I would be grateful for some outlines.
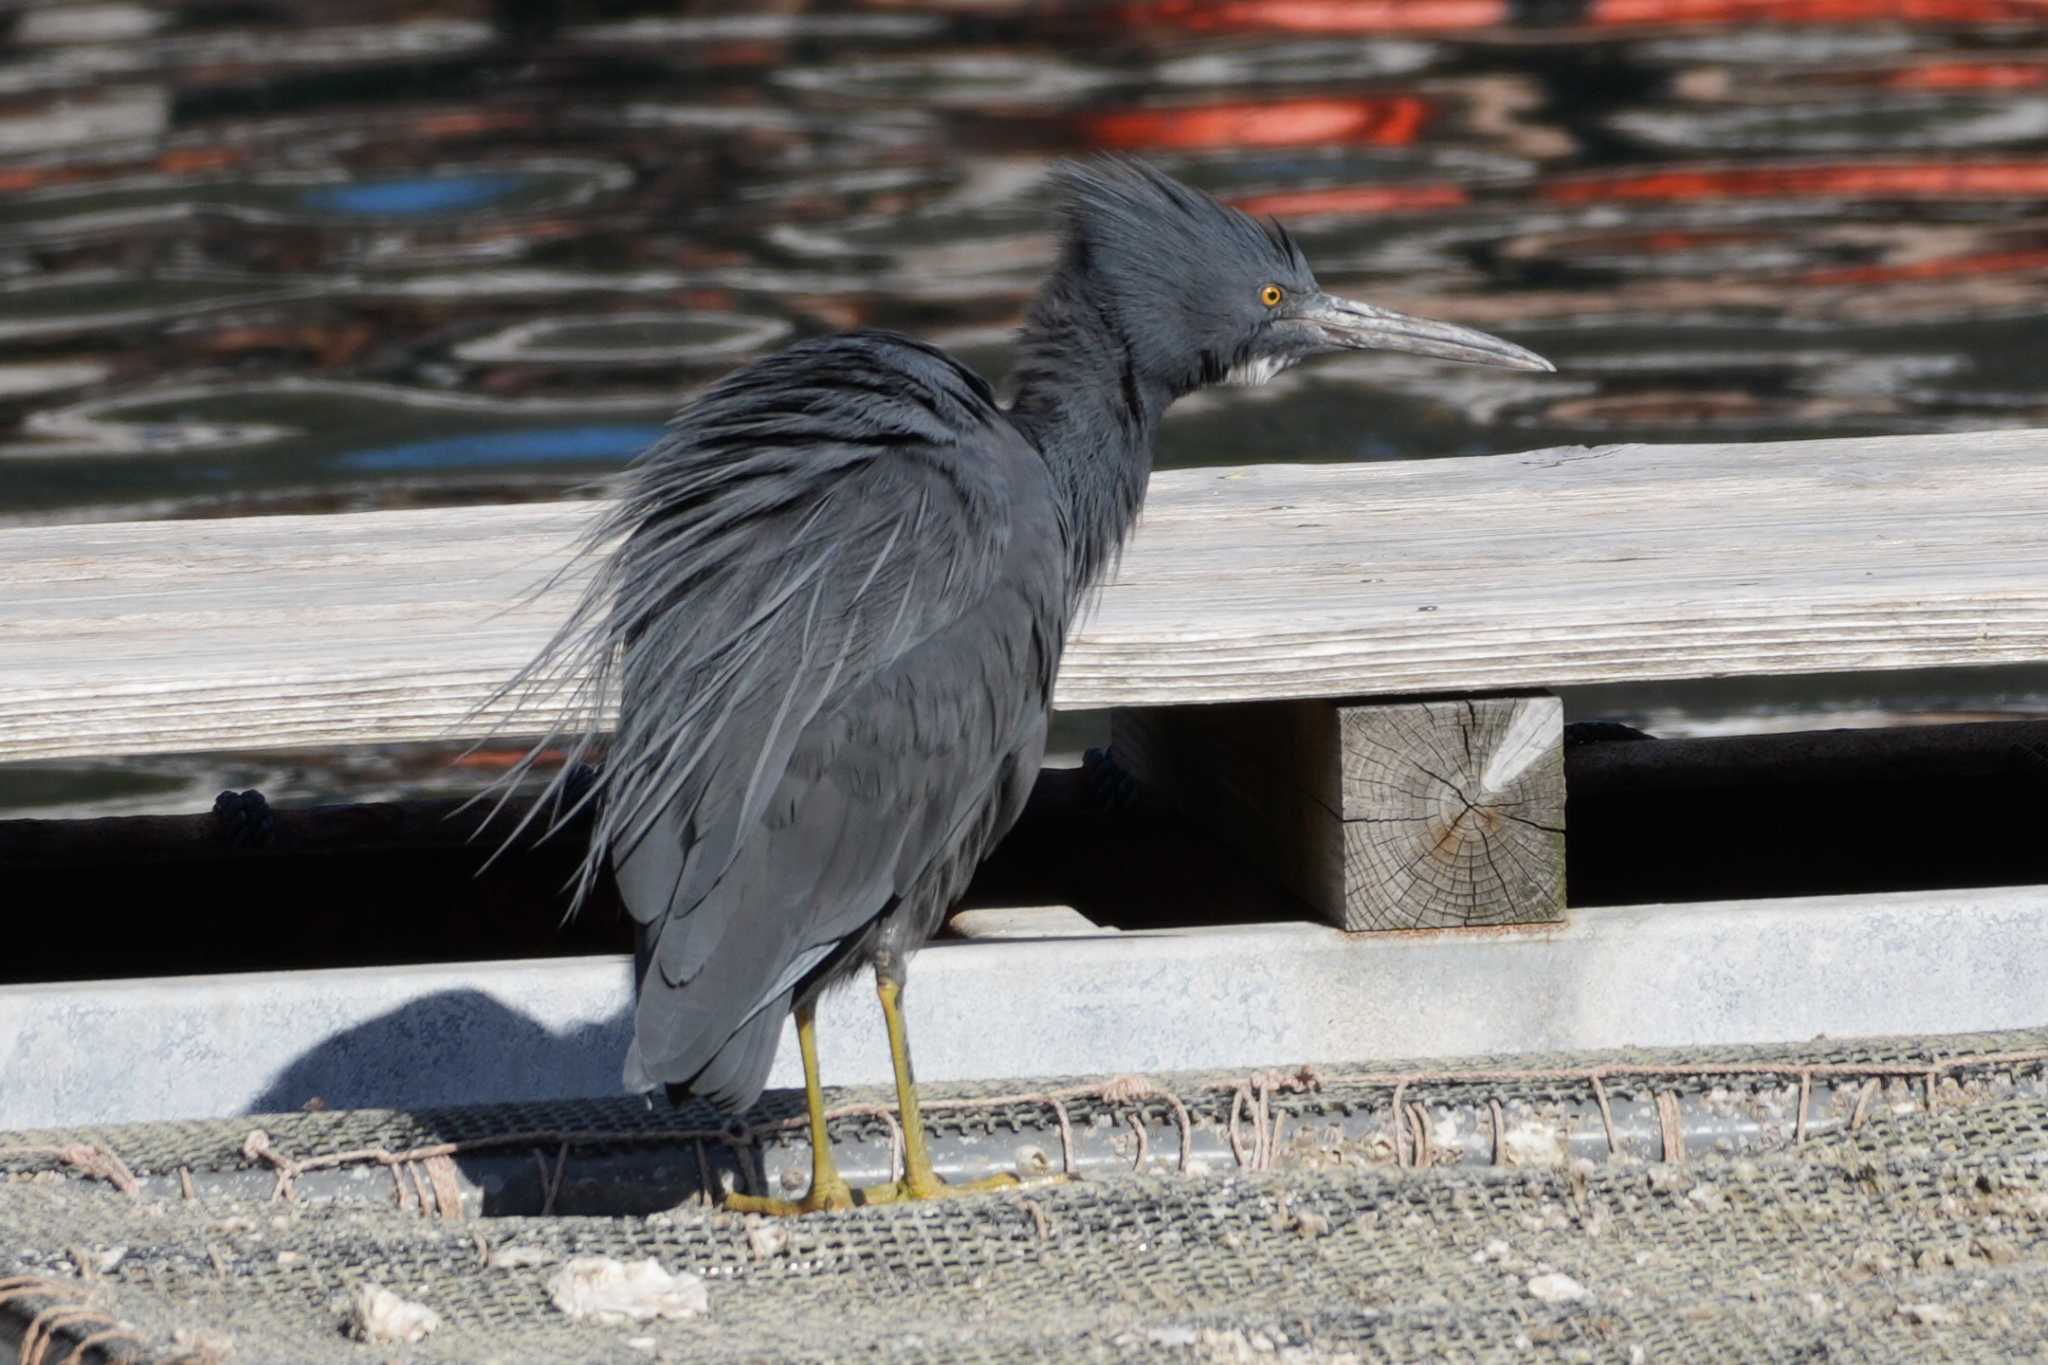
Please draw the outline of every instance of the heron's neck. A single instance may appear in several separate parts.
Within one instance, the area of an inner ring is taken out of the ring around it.
[[[1067,513],[1070,599],[1078,600],[1102,578],[1135,523],[1148,481],[1158,420],[1176,395],[1169,386],[1147,378],[1116,320],[1070,261],[1045,284],[1033,305],[1020,339],[1011,421],[1037,446],[1051,471]]]

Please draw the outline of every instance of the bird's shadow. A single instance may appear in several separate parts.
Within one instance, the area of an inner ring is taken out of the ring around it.
[[[264,1115],[271,1143],[287,1156],[334,1148],[409,1151],[456,1143],[452,1159],[483,1216],[531,1215],[542,1212],[638,1216],[674,1207],[709,1188],[765,1188],[762,1154],[747,1143],[703,1142],[680,1161],[675,1143],[576,1143],[572,1161],[564,1153],[567,1134],[725,1130],[731,1121],[700,1103],[677,1108],[622,1091],[621,1066],[631,1031],[631,1007],[559,1031],[481,989],[455,989],[428,994],[322,1039],[293,1059],[250,1103],[247,1113]],[[771,1091],[745,1118],[756,1124],[802,1112],[801,1091]],[[501,1144],[516,1133],[537,1135],[532,1143]]]
[[[483,990],[457,989],[421,996],[385,1013],[321,1039],[285,1067],[252,1103],[251,1112],[276,1113],[315,1107],[330,1109],[409,1109],[490,1103],[546,1102],[572,1098],[617,1097],[620,1092],[620,1065],[631,1031],[631,1010],[622,1009],[600,1022],[579,1024],[558,1032]]]

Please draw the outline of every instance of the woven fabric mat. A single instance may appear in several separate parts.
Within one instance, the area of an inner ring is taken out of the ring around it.
[[[571,1162],[642,1162],[651,1181],[696,1164],[688,1134],[710,1117],[613,1104],[490,1107],[425,1114],[325,1113],[0,1136],[0,1340],[40,1365],[70,1359],[274,1361],[805,1360],[881,1352],[906,1360],[1610,1360],[2009,1360],[2039,1358],[2048,1342],[2048,1031],[2021,1034],[1348,1067],[1250,1077],[1161,1077],[1025,1087],[931,1087],[944,1135],[1004,1134],[1056,1152],[1115,1134],[1129,1166],[1082,1165],[1080,1178],[930,1204],[776,1221],[732,1216],[696,1201],[633,1216],[491,1216],[475,1170],[420,1169],[490,1151],[537,1166],[539,1187],[559,1190]],[[569,1259],[645,1260],[705,1282],[705,1313],[611,1326],[566,1315],[548,1289]],[[349,1337],[351,1294],[371,1284],[431,1309],[439,1324],[419,1341],[364,1344]],[[750,1148],[802,1155],[787,1095],[750,1115]],[[887,1133],[868,1096],[844,1097],[849,1139]],[[544,1131],[559,1142],[543,1153],[490,1147],[492,1138]],[[313,1168],[347,1176],[314,1194]],[[1558,1141],[1527,1140],[1549,1123]]]

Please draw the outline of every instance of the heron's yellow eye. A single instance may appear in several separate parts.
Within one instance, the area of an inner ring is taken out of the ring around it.
[[[1272,308],[1276,307],[1283,301],[1284,291],[1276,284],[1269,283],[1260,290],[1260,298],[1265,307]]]

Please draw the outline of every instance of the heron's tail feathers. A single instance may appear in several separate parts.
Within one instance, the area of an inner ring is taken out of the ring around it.
[[[714,1038],[700,1039],[687,1055],[650,1068],[643,1058],[638,1036],[629,1048],[624,1071],[625,1087],[638,1093],[662,1087],[674,1104],[695,1095],[727,1113],[738,1114],[752,1107],[765,1088],[793,997],[787,992],[752,1014],[721,1042]]]

